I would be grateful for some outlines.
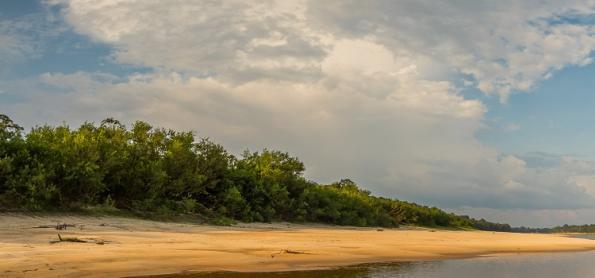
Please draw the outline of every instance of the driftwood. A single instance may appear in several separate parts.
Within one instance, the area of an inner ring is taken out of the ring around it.
[[[34,229],[43,228],[54,228],[57,226],[49,225],[41,225],[32,227],[30,227]]]
[[[273,258],[277,255],[284,254],[311,254],[311,253],[300,251],[287,249],[283,249],[278,252],[274,253],[271,254],[271,258]]]
[[[38,271],[38,268],[34,268],[36,269],[26,269],[22,271],[22,273],[31,272]]]
[[[54,240],[50,241],[51,244],[63,242],[85,243],[94,243],[99,245],[103,245],[109,242],[106,241],[101,239],[88,238],[84,239],[83,239],[75,237],[62,237],[58,232],[58,240]]]
[[[83,243],[87,243],[87,241],[85,240],[80,239],[76,237],[62,237],[59,233],[58,235],[58,239],[60,239],[56,242],[72,242]]]
[[[60,224],[60,223],[55,224],[57,225],[41,225],[33,227],[31,228],[53,228],[57,230],[65,230],[69,227],[76,227],[76,224],[72,224],[64,223]]]

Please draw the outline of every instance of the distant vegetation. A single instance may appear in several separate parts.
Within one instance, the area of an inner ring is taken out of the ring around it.
[[[540,229],[542,230],[546,230],[546,232],[563,233],[595,233],[595,224],[591,224],[587,225],[565,225],[547,229]]]
[[[196,140],[194,133],[155,128],[144,122],[135,122],[129,130],[115,119],[106,119],[98,125],[86,123],[74,130],[67,126],[39,126],[26,133],[6,115],[0,115],[0,210],[35,211],[65,211],[91,209],[126,211],[141,215],[199,215],[217,223],[235,220],[250,222],[290,221],[295,222],[316,222],[343,225],[394,227],[403,224],[436,227],[471,228],[508,231],[510,226],[448,213],[440,209],[397,200],[373,196],[367,191],[360,189],[353,181],[346,179],[326,186],[305,179],[302,175],[305,169],[303,163],[285,152],[266,150],[259,152],[244,152],[241,157],[236,157],[217,144],[207,139]]]
[[[517,227],[512,228],[509,230],[515,232],[528,233],[595,233],[595,224],[590,224],[586,225],[567,225],[559,226],[551,228],[539,228]]]

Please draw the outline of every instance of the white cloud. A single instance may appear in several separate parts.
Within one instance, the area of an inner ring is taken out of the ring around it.
[[[119,62],[178,71],[184,71],[228,77],[232,83],[261,78],[310,80],[320,78],[320,60],[324,58],[330,49],[340,47],[345,39],[378,44],[378,49],[383,49],[412,66],[400,70],[417,70],[424,79],[445,80],[461,73],[473,76],[479,89],[490,94],[499,94],[504,102],[512,91],[528,91],[539,81],[550,76],[552,72],[568,65],[583,65],[591,63],[590,55],[595,46],[595,29],[591,25],[572,23],[561,19],[568,16],[581,17],[593,15],[595,4],[591,1],[519,1],[477,2],[391,1],[380,0],[372,2],[350,1],[259,1],[250,3],[245,1],[199,2],[183,0],[169,1],[105,1],[54,0],[65,5],[65,17],[78,31],[100,41],[116,46],[115,57]],[[357,59],[381,58],[372,50],[358,53]]]
[[[576,17],[593,15],[594,7],[593,1],[477,1],[473,2],[397,1],[381,1],[372,2],[350,1],[335,2],[332,6],[327,2],[312,2],[310,8],[313,18],[323,26],[345,36],[368,37],[393,49],[408,53],[418,62],[418,69],[428,75],[441,77],[458,72],[475,76],[478,88],[487,93],[499,93],[504,101],[512,91],[527,91],[537,82],[566,65],[583,65],[591,62],[590,54],[595,45],[593,26],[565,22],[559,19],[569,15]]]
[[[314,79],[319,73],[319,61],[324,55],[325,38],[323,33],[313,29],[306,24],[305,7],[302,1],[261,1],[250,3],[242,1],[229,1],[219,2],[174,0],[165,2],[159,1],[51,1],[65,5],[65,17],[77,31],[99,41],[111,44],[117,49],[113,56],[118,62],[169,70],[190,72],[200,74],[211,74],[226,78],[230,82],[239,82],[265,77],[280,79]]]

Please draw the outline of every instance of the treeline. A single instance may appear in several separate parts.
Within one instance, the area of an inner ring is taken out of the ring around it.
[[[554,233],[595,233],[595,224],[590,224],[588,225],[565,225],[547,229],[547,232]]]
[[[218,144],[206,139],[197,140],[193,133],[153,127],[145,122],[135,122],[129,130],[115,119],[106,119],[98,125],[86,123],[75,129],[66,126],[37,126],[26,133],[6,115],[0,115],[0,210],[25,210],[32,211],[100,208],[127,211],[142,214],[193,214],[215,219],[232,219],[249,222],[291,221],[296,222],[318,222],[343,225],[396,227],[400,224],[463,228],[500,229],[498,224],[445,212],[439,209],[391,199],[373,196],[347,179],[328,185],[321,185],[303,178],[304,165],[296,158],[279,151],[244,152],[241,157],[235,157]]]
[[[595,224],[577,225],[568,225],[566,224],[562,226],[558,226],[550,228],[541,228],[519,227],[515,227],[510,230],[514,232],[527,233],[595,233]]]

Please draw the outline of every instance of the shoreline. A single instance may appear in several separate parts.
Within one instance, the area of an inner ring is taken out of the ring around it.
[[[220,271],[255,272],[291,271],[324,269],[374,263],[390,263],[470,258],[488,255],[555,252],[571,252],[595,250],[595,240],[574,238],[563,234],[523,234],[480,231],[456,231],[406,227],[397,229],[342,227],[313,224],[306,225],[285,223],[263,224],[257,223],[243,224],[227,227],[199,225],[184,223],[171,223],[106,216],[30,216],[15,214],[0,214],[0,276],[41,277],[131,277]],[[77,239],[85,242],[49,242],[58,240],[58,232],[63,239]],[[57,223],[73,224],[64,230],[57,230],[52,226]]]
[[[383,261],[331,266],[326,266],[315,268],[311,268],[291,270],[273,270],[251,271],[231,271],[227,270],[211,271],[198,271],[194,270],[178,272],[136,276],[127,276],[123,278],[182,278],[186,277],[193,278],[212,277],[208,275],[216,275],[213,277],[224,277],[225,274],[234,275],[263,274],[263,275],[278,274],[286,274],[295,272],[302,274],[319,271],[323,272],[328,271],[356,270],[379,266],[392,266],[397,267],[419,263],[427,263],[456,260],[469,260],[485,258],[504,257],[508,256],[512,257],[525,256],[537,256],[542,255],[546,256],[554,254],[571,254],[595,252],[595,250],[589,250],[575,251],[572,250],[568,251],[542,251],[514,253],[506,252],[500,253],[482,254],[459,256],[453,256],[441,258],[422,260]]]

